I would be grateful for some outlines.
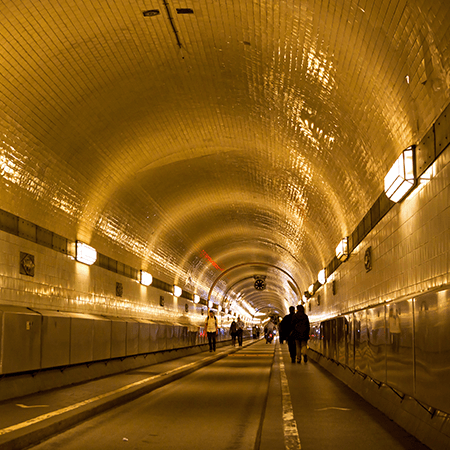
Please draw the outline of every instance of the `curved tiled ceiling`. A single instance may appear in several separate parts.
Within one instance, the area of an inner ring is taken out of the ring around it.
[[[340,239],[351,232],[383,190],[383,177],[402,149],[418,140],[449,101],[450,88],[450,3],[446,0],[336,1],[308,0],[177,0],[3,1],[0,6],[1,69],[0,84],[2,143],[0,161],[0,193],[2,208],[65,236],[85,240],[105,254],[118,255],[130,262],[145,260],[154,275],[206,296],[222,270],[253,261],[256,267],[245,265],[222,278],[214,294],[218,299],[245,297],[254,307],[285,311],[286,304],[298,300],[293,284],[305,289],[330,260]],[[267,277],[267,291],[255,293],[252,276],[261,274]],[[177,14],[179,8],[191,8],[192,14]]]

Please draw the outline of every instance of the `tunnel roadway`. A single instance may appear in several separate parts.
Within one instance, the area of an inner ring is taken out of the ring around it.
[[[318,449],[322,450],[348,448],[374,450],[427,449],[422,444],[388,419],[356,394],[313,362],[306,364],[291,364],[286,345],[269,344],[260,341],[236,350],[225,347],[212,354],[208,352],[148,367],[83,385],[22,399],[22,403],[37,408],[17,408],[19,400],[0,406],[2,417],[9,411],[9,427],[20,424],[20,413],[24,423],[34,420],[50,410],[55,413],[74,404],[81,404],[80,399],[95,399],[107,395],[111,390],[125,392],[126,387],[178,370],[182,367],[200,363],[196,370],[182,377],[163,384],[131,401],[124,402],[119,399],[114,406],[30,448],[36,450],[159,449],[213,449],[271,450]]]

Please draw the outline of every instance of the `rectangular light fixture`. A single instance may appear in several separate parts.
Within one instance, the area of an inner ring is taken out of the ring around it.
[[[384,190],[388,198],[394,202],[398,202],[405,197],[406,194],[411,190],[415,183],[414,168],[414,147],[410,147],[405,150],[402,153],[390,169],[384,180]]]
[[[349,256],[348,237],[344,237],[340,242],[336,248],[336,257],[341,261],[345,261],[347,260]]]
[[[318,273],[318,280],[320,284],[324,285],[326,282],[326,271],[327,270],[323,269]]]
[[[200,302],[200,296],[198,294],[194,294],[194,303],[197,304]]]
[[[92,247],[80,241],[76,241],[76,260],[85,264],[90,265],[94,264],[97,259],[97,251]]]
[[[176,297],[180,297],[182,293],[182,291],[181,287],[177,286],[178,285],[173,285],[173,295]]]
[[[310,295],[313,295],[314,293],[314,284],[313,284],[309,286],[308,291]]]
[[[141,270],[140,273],[140,283],[145,286],[149,286],[152,284],[153,278],[151,274],[145,271]]]

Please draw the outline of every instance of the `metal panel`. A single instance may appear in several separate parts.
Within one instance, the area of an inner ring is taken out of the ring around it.
[[[133,355],[138,354],[139,350],[139,323],[132,319],[127,319],[126,326],[126,355]]]
[[[42,316],[41,355],[41,368],[64,366],[70,364],[70,328],[71,324],[70,317],[66,314],[60,312],[40,310],[38,311]]]
[[[139,340],[138,349],[139,353],[146,353],[150,351],[150,326],[151,322],[149,321],[140,320],[139,323]]]
[[[162,350],[167,348],[167,326],[163,324],[158,324],[156,340],[157,340],[157,346],[158,350]]]
[[[25,308],[4,306],[1,306],[0,313],[1,317],[0,342],[1,353],[0,362],[0,373],[4,374],[21,372],[39,369],[41,357],[40,352],[41,320],[41,316]]]
[[[347,332],[348,352],[348,365],[351,369],[355,369],[355,319],[354,314],[350,314],[345,316],[347,320],[348,326]]]
[[[19,219],[18,226],[18,236],[22,237],[22,238],[36,242],[36,225],[28,221],[23,219]]]
[[[336,352],[337,350],[336,357],[337,361],[343,364],[348,364],[348,354],[347,337],[347,333],[348,325],[346,317],[338,317],[336,320]]]
[[[436,122],[435,125],[436,150],[436,157],[450,144],[450,104],[444,111]]]
[[[368,373],[373,379],[385,382],[386,380],[386,338],[385,315],[385,305],[372,308],[366,311],[367,324],[368,330],[368,350],[367,354],[368,364]]]
[[[18,233],[18,217],[14,215],[3,210],[0,210],[0,230],[13,234],[17,235]]]
[[[158,349],[158,337],[157,339],[159,324],[157,323],[154,323],[150,324],[150,329],[149,342],[150,346],[149,351],[157,351]]]
[[[416,397],[426,403],[446,412],[450,412],[450,386],[449,382],[450,376],[450,341],[449,334],[450,312],[450,289],[429,293],[416,298],[415,307],[415,332],[416,378]]]
[[[367,356],[368,350],[368,330],[366,318],[366,311],[359,311],[354,313],[355,323],[355,369],[360,371],[367,374],[368,366]]]
[[[70,364],[75,364],[87,362],[91,362],[93,360],[94,330],[93,321],[89,316],[80,314],[75,315],[71,314],[71,327],[70,350]]]
[[[388,333],[387,358],[387,383],[405,393],[412,395],[414,394],[413,379],[413,359],[414,355],[413,346],[413,304],[412,300],[403,300],[403,301],[392,303],[387,306],[387,329]]]
[[[126,321],[118,318],[111,318],[111,358],[123,357],[126,356],[126,346],[127,326]]]
[[[425,170],[431,165],[435,158],[435,139],[434,128],[433,126],[416,147],[415,151],[416,167],[416,175],[418,176],[422,175]]]
[[[111,358],[111,320],[110,320],[96,316],[93,318],[94,324],[94,333],[93,356],[93,360],[103,360]]]

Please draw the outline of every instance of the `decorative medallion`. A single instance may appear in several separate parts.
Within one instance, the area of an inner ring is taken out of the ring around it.
[[[34,277],[35,273],[35,268],[34,255],[29,254],[22,252],[20,252],[20,273],[27,276]]]
[[[160,296],[160,306],[164,307],[165,303],[164,296]]]
[[[368,247],[365,252],[364,259],[364,264],[366,271],[367,272],[369,272],[371,269],[372,271],[372,260],[371,251],[371,247]]]
[[[119,282],[116,282],[116,296],[121,297],[123,296],[123,284]]]
[[[185,307],[185,312],[188,312],[189,310],[189,306],[186,302]]]

